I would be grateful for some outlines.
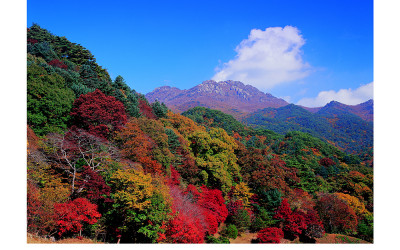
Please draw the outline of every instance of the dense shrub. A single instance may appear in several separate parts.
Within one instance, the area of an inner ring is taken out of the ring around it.
[[[257,242],[260,243],[280,243],[280,240],[283,238],[284,234],[282,230],[282,229],[274,227],[270,227],[272,228],[268,228],[260,230],[257,235]]]
[[[236,239],[238,235],[238,231],[235,225],[231,224],[227,225],[227,226],[225,230],[224,235],[229,238]]]

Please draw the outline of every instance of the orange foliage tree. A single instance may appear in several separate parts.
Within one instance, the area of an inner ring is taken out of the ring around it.
[[[147,135],[142,131],[138,124],[137,118],[132,118],[116,135],[114,139],[118,144],[120,148],[122,153],[127,157],[132,160],[138,162],[142,164],[145,171],[149,173],[162,173],[162,165],[151,157],[151,152],[154,141]]]
[[[281,193],[286,194],[291,193],[291,186],[295,186],[300,180],[297,175],[297,169],[287,167],[284,161],[277,155],[273,154],[267,149],[262,150],[251,147],[247,149],[243,144],[239,143],[237,151],[238,161],[244,181],[248,183],[251,188],[260,190],[265,189],[269,190],[278,189]]]
[[[174,112],[168,111],[167,116],[167,118],[164,118],[160,119],[166,127],[170,127],[175,129],[185,138],[186,138],[192,133],[198,130],[206,131],[205,130],[204,126],[199,126],[192,120],[182,115],[173,113]]]
[[[363,203],[357,198],[348,194],[340,193],[335,193],[337,196],[338,197],[347,203],[354,211],[357,215],[357,216],[362,217],[371,215],[371,211],[370,213],[365,207],[365,204]]]
[[[168,136],[165,132],[165,129],[163,125],[159,120],[149,119],[145,117],[142,117],[136,120],[140,128],[146,135],[150,137],[152,142],[150,154],[153,159],[160,163],[165,167],[169,166],[172,160],[173,156],[169,149],[168,140]]]

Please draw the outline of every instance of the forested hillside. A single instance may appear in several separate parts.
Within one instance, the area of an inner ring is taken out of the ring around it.
[[[291,131],[302,131],[324,140],[336,146],[349,153],[358,154],[372,148],[373,142],[373,123],[362,119],[358,116],[347,111],[335,107],[329,104],[324,107],[314,114],[301,107],[293,104],[278,108],[268,108],[254,112],[243,119],[245,123],[252,127],[272,130],[283,135]]]
[[[28,29],[27,84],[27,233],[53,238],[57,241],[68,238],[85,238],[108,243],[231,243],[238,235],[257,234],[252,243],[304,242],[312,243],[328,234],[342,234],[373,242],[373,169],[359,157],[345,152],[307,133],[294,131],[281,135],[265,129],[253,129],[243,125],[231,116],[215,110],[196,108],[181,115],[173,112],[160,102],[149,103],[145,97],[128,86],[121,75],[112,80],[107,71],[98,64],[89,50],[63,37],[57,36],[35,24]]]

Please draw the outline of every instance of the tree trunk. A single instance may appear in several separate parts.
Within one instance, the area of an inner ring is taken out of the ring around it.
[[[71,194],[74,194],[74,186],[76,175],[76,167],[73,168],[73,173],[72,186],[72,190]]]

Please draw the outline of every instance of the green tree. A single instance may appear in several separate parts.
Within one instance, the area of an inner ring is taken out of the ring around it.
[[[124,91],[130,91],[130,89],[127,85],[123,77],[119,75],[115,78],[115,79],[113,83],[112,84],[114,88],[118,89],[122,89]]]
[[[139,118],[141,115],[141,111],[140,113],[138,98],[135,91],[130,88],[126,83],[122,76],[118,75],[112,84],[112,86],[114,89],[113,93],[114,97],[115,97],[124,104],[127,114],[128,114],[132,117],[134,117]]]
[[[35,64],[33,64],[27,67],[27,117],[28,123],[37,135],[44,135],[50,132],[61,132],[66,129],[70,111],[75,98],[73,91],[66,87],[63,78],[56,73],[48,74],[45,69]]]
[[[249,214],[248,210],[247,210],[243,208],[238,208],[238,210],[232,215],[231,219],[232,223],[236,226],[238,231],[240,232],[244,232],[245,231],[250,227],[251,223],[251,218]]]
[[[41,28],[39,25],[34,23],[28,30],[27,34],[27,38],[29,39],[33,39],[39,42],[45,42],[43,41],[51,42],[53,36],[50,32],[45,29]]]
[[[222,232],[224,236],[225,236],[229,238],[236,239],[238,235],[238,230],[234,224],[229,224],[229,226],[228,224],[223,232]]]
[[[168,137],[168,147],[171,153],[176,154],[177,149],[181,146],[181,143],[179,142],[179,138],[173,130],[169,128],[166,128],[165,131]]]
[[[46,61],[48,62],[54,59],[58,59],[58,57],[56,53],[53,49],[49,42],[44,42],[36,43],[32,45],[29,44],[27,49],[28,53],[29,53],[36,56],[41,57]]]
[[[159,118],[166,118],[167,116],[168,110],[167,106],[163,103],[159,104],[161,103],[157,100],[155,102],[151,104],[151,106],[155,115]]]

